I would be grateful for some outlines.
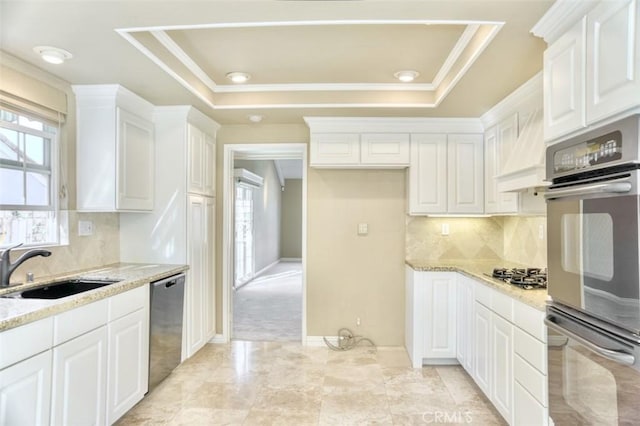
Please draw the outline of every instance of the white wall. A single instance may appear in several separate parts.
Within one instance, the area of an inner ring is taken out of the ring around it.
[[[280,229],[281,203],[281,188],[273,160],[236,160],[233,168],[244,168],[264,178],[264,186],[253,190],[254,214],[255,272],[257,272],[280,259],[281,234]]]

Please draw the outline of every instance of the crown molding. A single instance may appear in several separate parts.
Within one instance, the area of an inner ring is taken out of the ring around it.
[[[551,44],[570,29],[576,22],[584,17],[599,1],[594,0],[556,0],[545,14],[532,29],[531,33],[536,36],[544,39],[547,44]]]
[[[480,121],[486,130],[501,121],[518,110],[523,104],[531,102],[537,102],[542,103],[543,95],[543,74],[540,72],[523,84],[481,116]]]
[[[329,133],[388,133],[392,132],[403,133],[483,133],[483,126],[478,118],[403,118],[369,117],[302,117],[312,132]]]

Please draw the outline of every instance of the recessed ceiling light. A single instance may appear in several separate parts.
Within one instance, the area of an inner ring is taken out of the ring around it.
[[[248,119],[253,123],[260,123],[263,119],[264,117],[261,115],[256,114],[252,115],[248,115]]]
[[[411,82],[416,78],[419,76],[419,72],[412,70],[403,70],[395,73],[394,76],[398,79],[403,82]]]
[[[62,64],[66,60],[70,59],[73,55],[69,52],[65,50],[56,47],[48,46],[36,46],[33,50],[42,57],[43,60],[49,63],[54,64]]]
[[[239,84],[247,82],[251,77],[250,74],[243,72],[231,72],[227,74],[226,73],[226,77],[232,81],[233,83],[237,83]]]

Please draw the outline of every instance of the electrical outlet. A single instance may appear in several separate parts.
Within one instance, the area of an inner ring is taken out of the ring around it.
[[[368,233],[368,224],[366,223],[360,223],[358,226],[358,235],[367,235]]]
[[[93,235],[93,222],[91,221],[85,221],[81,220],[79,221],[78,222],[78,235],[81,236],[88,236]]]
[[[544,238],[544,225],[542,224],[539,225],[538,236],[540,240],[543,240]]]
[[[449,224],[447,223],[443,223],[441,229],[441,234],[444,236],[448,236],[450,232]]]
[[[360,326],[361,325],[361,321],[360,317],[357,317],[356,320],[356,326]]]

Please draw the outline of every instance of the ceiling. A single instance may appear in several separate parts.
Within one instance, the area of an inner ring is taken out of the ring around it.
[[[266,0],[152,1],[62,1],[0,0],[0,49],[74,84],[119,83],[157,105],[191,104],[222,124],[249,124],[248,115],[261,115],[264,123],[302,123],[301,116],[349,116],[464,117],[479,116],[542,69],[544,42],[528,32],[550,6],[551,0],[432,0],[292,1]],[[33,52],[33,46],[50,45],[69,50],[75,57],[60,66],[46,64]],[[400,83],[393,74],[402,70],[416,70],[420,74],[412,83]],[[233,71],[247,72],[252,76],[246,84],[233,84],[225,75]]]

